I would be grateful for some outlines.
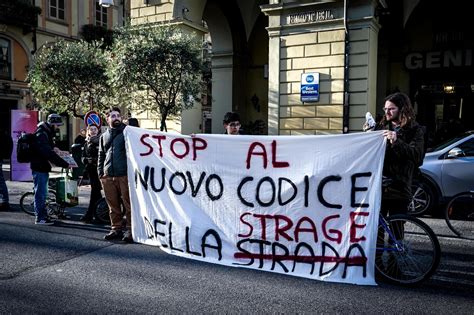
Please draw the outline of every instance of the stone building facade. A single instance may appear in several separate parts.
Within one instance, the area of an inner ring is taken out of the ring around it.
[[[474,83],[472,63],[473,33],[469,24],[468,7],[464,1],[454,0],[448,3],[438,0],[356,0],[352,1],[264,0],[131,0],[131,22],[134,26],[149,23],[162,23],[180,25],[210,43],[212,82],[207,104],[197,104],[192,111],[184,112],[177,120],[176,130],[183,133],[202,132],[212,118],[212,133],[222,133],[222,118],[225,112],[232,110],[239,112],[245,125],[251,126],[251,122],[264,121],[266,134],[277,135],[323,134],[360,131],[369,110],[376,118],[381,116],[384,96],[399,90],[408,94],[414,104],[420,122],[428,127],[431,138],[435,139],[437,134],[450,119],[460,119],[466,129],[473,129],[474,125],[468,117],[473,114],[473,89]],[[306,73],[319,73],[319,100],[315,102],[301,102],[301,76]],[[141,117],[147,126],[154,127],[154,116],[144,112]]]

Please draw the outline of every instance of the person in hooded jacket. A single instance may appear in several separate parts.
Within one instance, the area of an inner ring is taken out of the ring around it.
[[[34,185],[34,206],[36,219],[34,224],[45,225],[51,225],[55,223],[48,218],[46,206],[46,201],[48,190],[49,173],[51,170],[51,166],[50,162],[57,166],[64,168],[68,168],[69,164],[56,153],[54,149],[55,145],[53,139],[56,132],[57,128],[63,124],[61,116],[57,114],[51,114],[47,117],[47,121],[39,123],[35,132],[35,137],[34,150],[36,154],[32,154],[30,166],[32,173]]]
[[[90,223],[93,221],[95,214],[95,210],[97,202],[103,197],[101,193],[102,187],[99,178],[97,168],[98,162],[99,144],[100,136],[99,132],[100,130],[98,126],[94,124],[92,124],[87,127],[86,136],[84,145],[82,149],[82,161],[85,166],[85,171],[87,174],[90,181],[91,187],[91,192],[88,210],[87,211],[84,216],[82,216],[80,220],[86,223]]]

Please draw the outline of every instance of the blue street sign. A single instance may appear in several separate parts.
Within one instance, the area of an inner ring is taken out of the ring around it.
[[[101,128],[102,122],[102,120],[98,112],[94,111],[89,111],[89,112],[85,114],[84,119],[86,126],[90,126],[88,125],[94,124]]]
[[[304,102],[318,102],[319,100],[319,73],[303,73],[301,76],[301,88],[300,93],[301,101]]]

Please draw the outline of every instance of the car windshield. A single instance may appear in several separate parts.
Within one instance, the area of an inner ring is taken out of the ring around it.
[[[469,133],[465,133],[450,139],[430,149],[429,148],[429,152],[433,152],[441,150],[458,141],[464,138],[469,135]]]

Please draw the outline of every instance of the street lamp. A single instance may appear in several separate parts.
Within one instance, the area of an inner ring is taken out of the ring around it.
[[[115,5],[114,4],[113,0],[99,0],[99,5],[106,8],[110,7],[111,5]]]

